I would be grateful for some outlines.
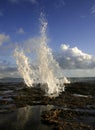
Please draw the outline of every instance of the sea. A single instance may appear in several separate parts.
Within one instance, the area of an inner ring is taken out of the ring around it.
[[[90,82],[88,83],[92,82],[95,82],[95,77],[67,77],[67,79],[71,82]],[[7,77],[9,78],[5,77],[7,78],[2,78],[1,77],[0,82],[5,83],[10,82],[8,83],[13,82],[18,83],[19,82],[23,82],[25,81],[21,78],[17,78]]]

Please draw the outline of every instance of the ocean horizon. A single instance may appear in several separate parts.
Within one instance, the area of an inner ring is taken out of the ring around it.
[[[94,82],[95,81],[95,77],[67,77],[67,79],[71,82]],[[16,78],[10,77],[6,77],[4,78],[0,78],[0,82],[4,82],[2,83],[6,82],[4,83],[11,82],[24,82],[24,79],[22,78]],[[62,79],[62,78],[61,77],[61,79]]]

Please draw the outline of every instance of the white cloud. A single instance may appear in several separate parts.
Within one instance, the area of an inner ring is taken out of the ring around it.
[[[69,45],[63,44],[61,45],[61,49],[66,50],[69,48]]]
[[[10,36],[9,35],[1,34],[0,35],[0,45],[2,45],[4,43],[9,41],[10,40]]]
[[[76,47],[70,48],[70,46],[65,44],[62,44],[61,46],[61,50],[62,50],[60,54],[59,52],[59,54],[55,56],[61,67],[67,69],[90,69],[95,68],[95,57],[93,57],[93,56],[83,52],[79,49]]]
[[[19,34],[24,34],[25,32],[23,28],[19,28],[16,33]]]
[[[91,14],[95,14],[95,5],[93,5],[91,9]]]

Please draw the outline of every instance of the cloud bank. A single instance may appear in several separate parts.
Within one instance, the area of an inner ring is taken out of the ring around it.
[[[9,77],[14,77],[12,78],[19,77],[20,77],[18,73],[17,68],[13,67],[0,66],[0,78]]]
[[[60,53],[55,55],[56,60],[57,60],[62,68],[67,69],[90,69],[95,68],[95,57],[93,57],[93,56],[83,52],[79,49],[76,47],[71,48],[69,45],[63,44],[61,46],[61,51]]]

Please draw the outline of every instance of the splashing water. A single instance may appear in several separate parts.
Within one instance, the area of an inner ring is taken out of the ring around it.
[[[28,57],[26,57],[22,49],[20,52],[17,48],[15,51],[15,53],[16,61],[18,66],[18,70],[23,78],[24,78],[24,80],[27,86],[31,87],[32,85],[33,87],[33,83],[37,82],[38,79],[41,84],[47,84],[45,88],[45,85],[44,87],[46,94],[47,95],[51,96],[51,95],[55,97],[56,96],[58,96],[61,91],[64,91],[64,83],[68,82],[67,78],[65,76],[63,81],[62,83],[62,79],[60,83],[60,81],[57,77],[57,74],[58,72],[61,77],[63,76],[60,66],[59,68],[59,65],[53,57],[52,52],[52,51],[47,45],[47,34],[46,36],[47,23],[42,13],[41,15],[40,21],[41,23],[40,36],[39,45],[38,43],[39,49],[35,52],[37,56],[37,58],[36,56],[38,62],[37,67],[38,65],[38,69],[37,72],[39,73],[36,73],[36,70],[31,69],[31,66],[30,68]],[[35,78],[35,82],[34,80]]]
[[[16,48],[14,53],[15,59],[16,57],[16,61],[18,68],[18,70],[23,78],[25,82],[28,87],[32,86],[33,82],[33,79],[31,78],[32,72],[30,67],[28,58],[26,57],[23,51],[24,50],[18,50],[20,49]]]
[[[59,93],[60,91],[59,85],[59,81],[56,77],[53,70],[54,66],[53,68],[54,63],[57,68],[58,66],[58,65],[54,59],[53,60],[53,56],[51,50],[47,45],[47,37],[46,35],[47,23],[44,18],[42,14],[41,20],[40,18],[41,24],[41,32],[40,30],[41,35],[40,46],[38,53],[39,69],[39,71],[42,83],[47,83],[48,87],[48,89],[46,89],[46,93],[49,95],[51,94],[55,95]]]

